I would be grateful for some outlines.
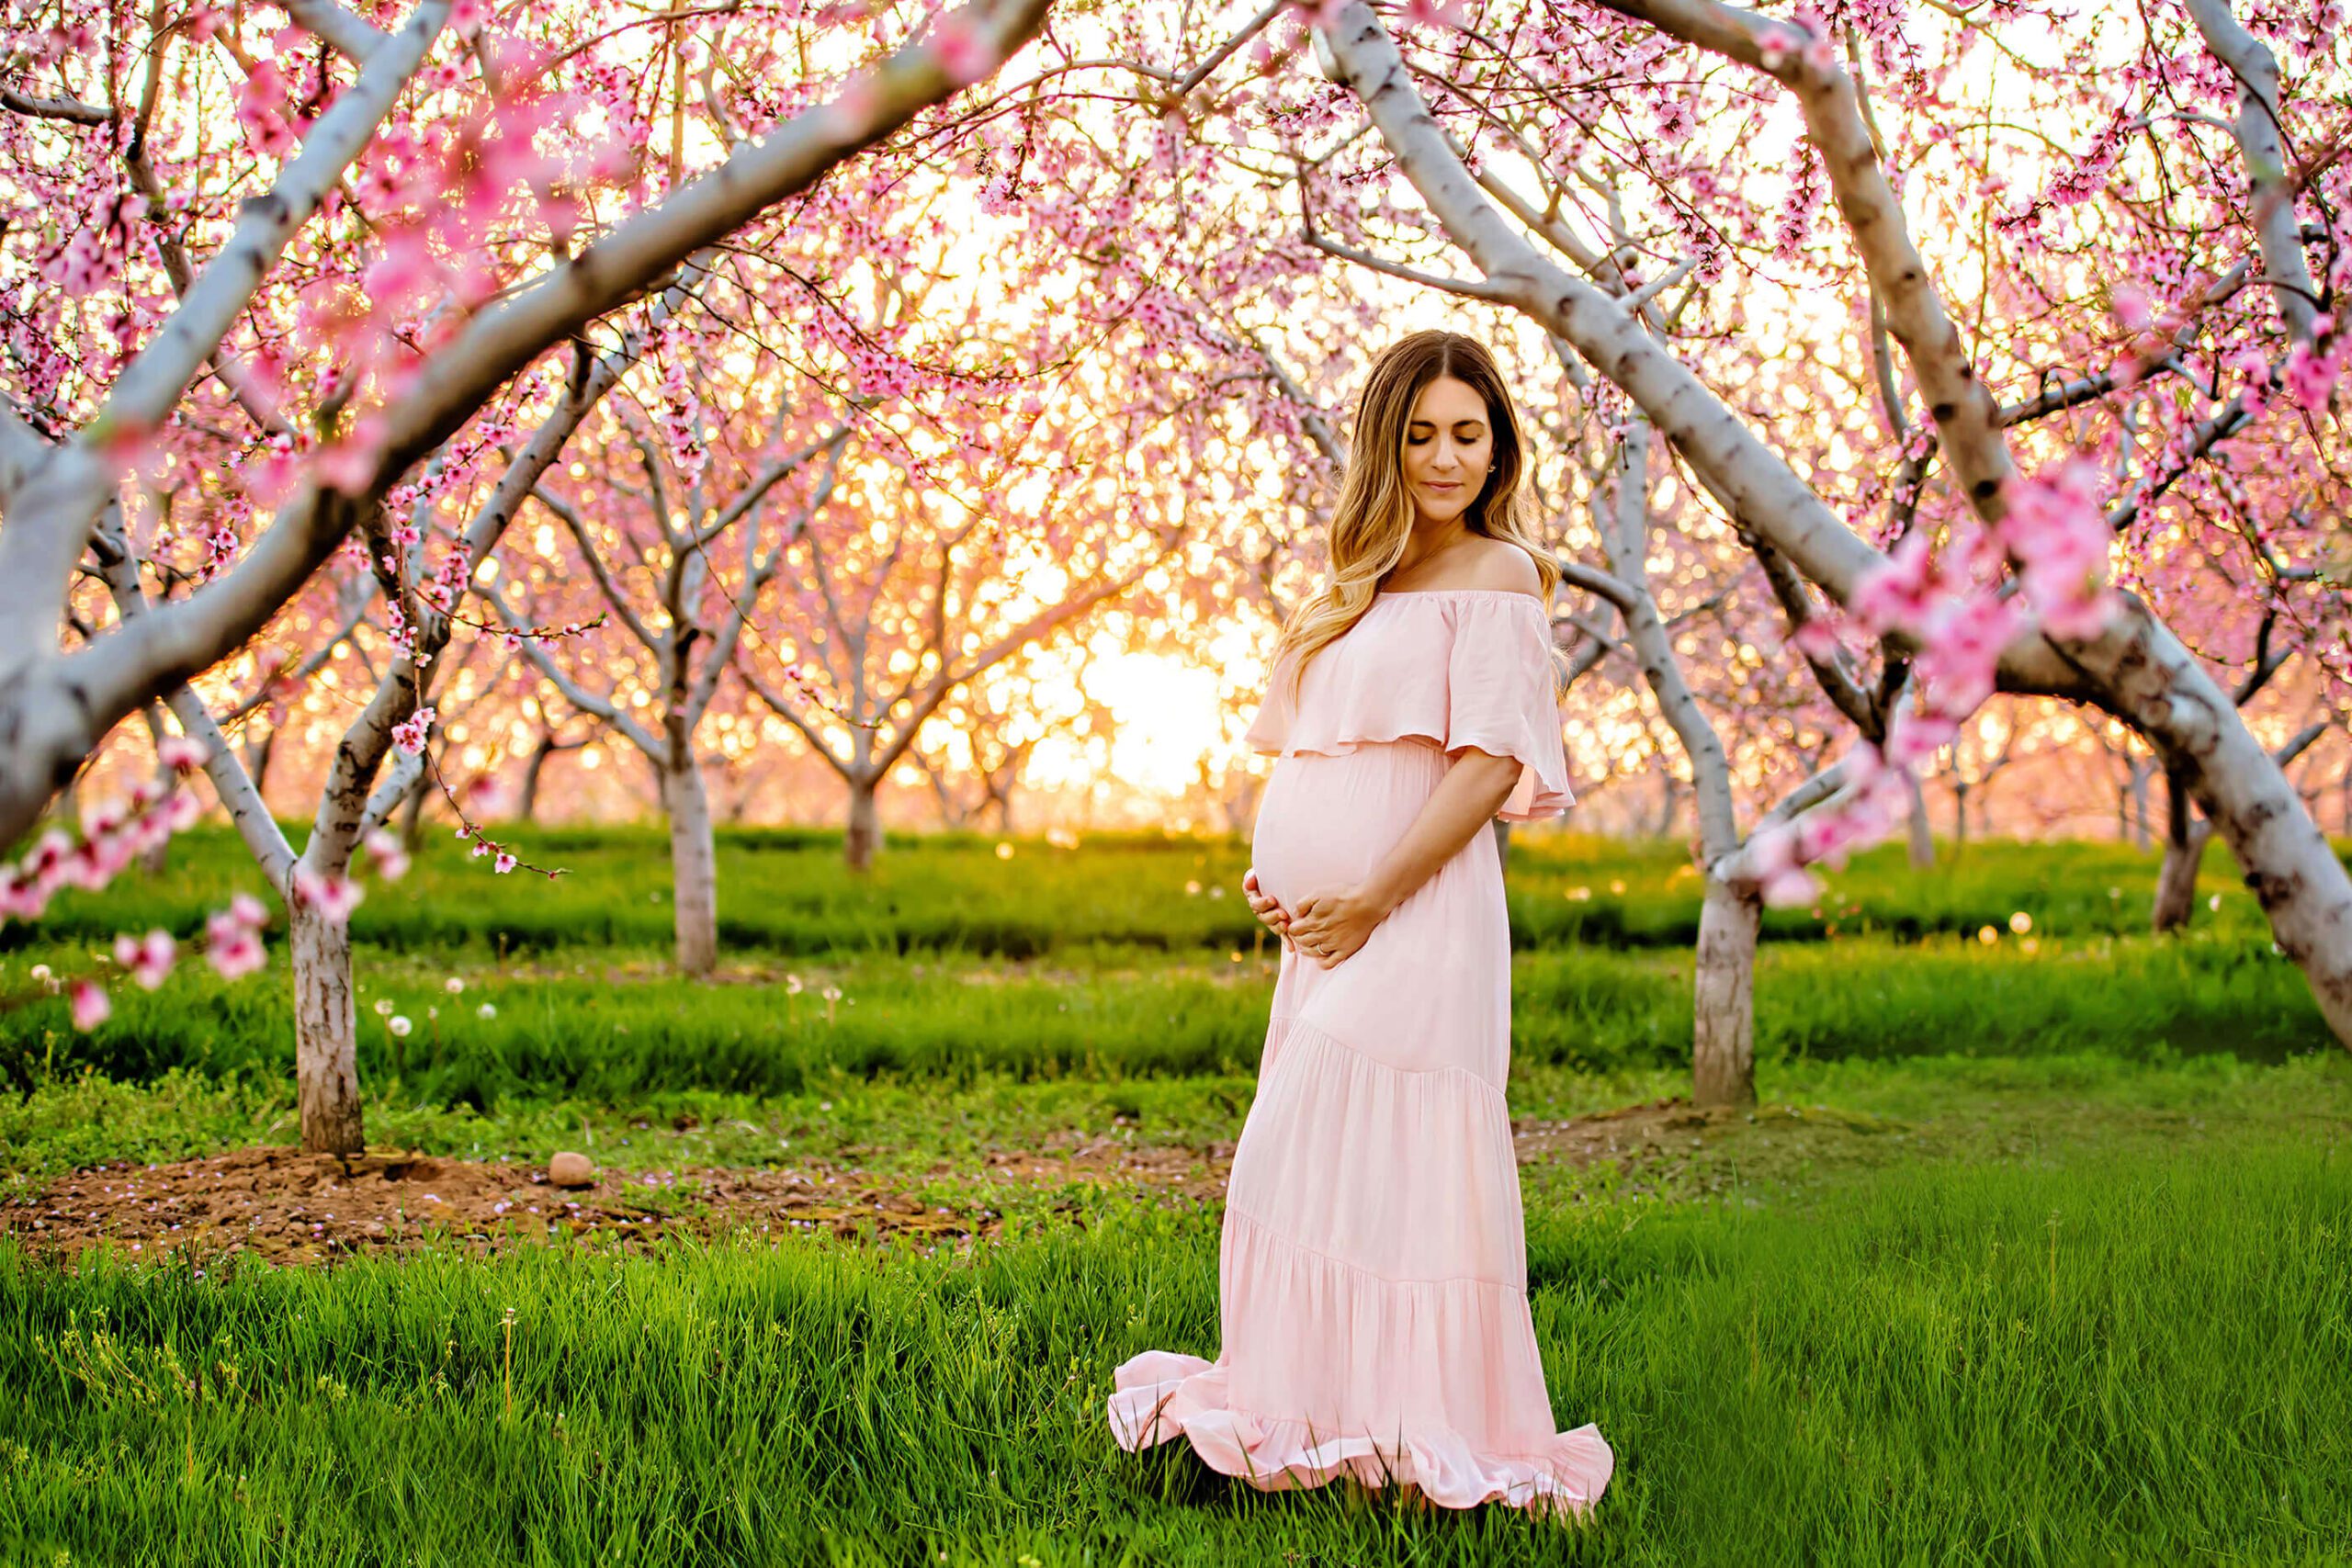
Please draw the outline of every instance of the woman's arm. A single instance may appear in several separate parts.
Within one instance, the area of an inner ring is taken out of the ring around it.
[[[1375,927],[1488,825],[1510,797],[1523,767],[1517,758],[1492,754],[1465,746],[1446,773],[1414,821],[1366,879],[1358,885],[1306,896],[1292,914],[1286,934],[1304,954],[1328,968],[1361,949]]]

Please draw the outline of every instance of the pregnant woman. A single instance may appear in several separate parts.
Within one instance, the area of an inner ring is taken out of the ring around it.
[[[1432,331],[1396,343],[1371,368],[1329,538],[1330,582],[1295,613],[1277,643],[1271,689],[1246,738],[1277,759],[1260,807],[1245,892],[1284,943],[1255,1097],[1234,1152],[1221,1237],[1219,1356],[1147,1350],[1117,1367],[1108,1411],[1114,1437],[1130,1450],[1182,1436],[1208,1465],[1269,1491],[1349,1476],[1458,1509],[1494,1500],[1540,1512],[1588,1510],[1610,1479],[1614,1456],[1593,1425],[1556,1430],[1526,1296],[1523,1216],[1505,1092],[1510,1046],[1510,944],[1500,863],[1488,822],[1552,817],[1570,805],[1547,605],[1558,575],[1526,514],[1521,428],[1491,356],[1475,339]]]

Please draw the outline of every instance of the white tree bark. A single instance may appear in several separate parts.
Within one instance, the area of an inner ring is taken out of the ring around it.
[[[356,1024],[350,938],[347,925],[329,919],[297,897],[288,901],[290,932],[289,947],[295,996],[296,1062],[301,1149],[305,1152],[356,1154],[365,1149],[364,1118],[356,1062]]]
[[[660,770],[661,793],[669,825],[673,862],[676,966],[688,976],[704,976],[715,966],[717,957],[715,846],[710,806],[699,760],[689,755],[682,765]]]
[[[881,845],[882,834],[876,805],[876,777],[850,777],[844,840],[844,856],[848,870],[860,873],[869,870]]]
[[[71,573],[119,479],[99,447],[123,421],[159,423],[207,361],[287,240],[358,152],[447,17],[451,0],[424,0],[395,35],[373,43],[324,3],[302,7],[334,48],[368,51],[359,78],[318,121],[273,192],[250,203],[233,241],[192,284],[187,300],[111,390],[105,417],[72,440],[52,448],[9,410],[0,413],[0,843],[17,840],[115,723],[232,652],[253,637],[410,468],[455,432],[510,378],[593,319],[647,294],[683,262],[958,90],[935,40],[940,28],[861,73],[833,100],[800,113],[474,318],[401,399],[382,411],[391,435],[378,470],[358,498],[308,484],[288,500],[237,566],[209,585],[67,655],[56,644]],[[953,14],[997,58],[1008,57],[1042,26],[1052,0],[977,0]]]
[[[1485,273],[1482,295],[1508,302],[1566,342],[1642,408],[1742,526],[1760,535],[1841,605],[1861,572],[1881,561],[1737,416],[1594,286],[1552,264],[1492,206],[1432,118],[1376,14],[1357,0],[1317,33],[1334,77],[1363,99],[1380,135],[1445,231]],[[2137,596],[2125,592],[2116,619],[2095,639],[2057,639],[2035,631],[2002,649],[1997,689],[2091,702],[2132,724],[2173,763],[2188,768],[2194,795],[2245,869],[2283,953],[2304,971],[2324,1018],[2339,1040],[2352,1046],[2352,884],[2280,769],[2245,728],[2233,703]],[[1888,326],[1905,348],[1955,476],[1979,514],[1997,519],[2005,503],[2001,481],[2013,470],[1996,410],[1976,378],[1892,198],[1844,73],[1810,65],[1797,51],[1776,73],[1797,94],[1865,268],[1883,299]],[[1760,64],[1763,29],[1782,24],[1707,0],[1603,0],[1609,6],[1755,66]]]
[[[1752,1105],[1756,1100],[1754,1075],[1754,972],[1762,907],[1757,897],[1712,876],[1705,881],[1695,955],[1694,1106]]]
[[[1908,846],[1909,865],[1916,870],[1930,869],[1935,864],[1935,852],[1928,807],[1922,784],[1917,773],[1909,775]]]
[[[2188,929],[2194,919],[2197,877],[2212,831],[2212,823],[2195,815],[2184,780],[2177,773],[2167,773],[2167,829],[2164,854],[2154,897],[2151,929],[2159,934]]]
[[[1616,463],[1616,494],[1595,499],[1597,530],[1604,547],[1628,645],[1656,702],[1690,762],[1700,835],[1699,867],[1704,878],[1701,926],[1694,961],[1693,1105],[1752,1105],[1756,1098],[1753,1072],[1753,970],[1761,905],[1756,883],[1723,880],[1711,870],[1742,845],[1729,764],[1720,738],[1684,678],[1647,578],[1649,509],[1647,462],[1652,429],[1645,418],[1629,416]]]

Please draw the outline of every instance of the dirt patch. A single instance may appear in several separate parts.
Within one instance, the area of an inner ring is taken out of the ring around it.
[[[645,1172],[599,1171],[589,1187],[558,1187],[543,1166],[512,1161],[470,1161],[386,1148],[354,1156],[307,1155],[286,1145],[262,1145],[156,1166],[120,1162],[78,1170],[33,1195],[0,1203],[0,1231],[37,1252],[74,1255],[103,1236],[129,1256],[254,1254],[275,1263],[326,1263],[364,1251],[453,1243],[481,1252],[566,1233],[603,1246],[642,1247],[673,1232],[706,1237],[726,1231],[824,1233],[846,1240],[896,1238],[959,1249],[1001,1232],[1005,1215],[989,1202],[926,1203],[904,1176],[878,1176],[854,1167],[710,1168]],[[1513,1125],[1520,1164],[1618,1162],[1629,1174],[1686,1159],[1694,1148],[1751,1137],[1773,1123],[1852,1123],[1854,1119],[1784,1107],[1701,1111],[1673,1098],[1566,1121],[1522,1119]],[[1235,1145],[1222,1139],[1196,1148],[1134,1144],[1130,1135],[1070,1133],[1038,1149],[989,1151],[978,1167],[941,1160],[927,1174],[948,1182],[989,1181],[1039,1190],[1086,1182],[1142,1190],[1176,1202],[1221,1202]]]
[[[999,1232],[1004,1215],[992,1204],[937,1205],[854,1168],[708,1168],[645,1172],[600,1171],[592,1185],[571,1189],[553,1184],[545,1167],[517,1161],[471,1161],[384,1149],[345,1158],[266,1145],[190,1160],[151,1165],[121,1162],[77,1170],[32,1196],[0,1204],[0,1231],[38,1252],[76,1253],[104,1236],[129,1256],[254,1254],[274,1262],[323,1263],[361,1251],[457,1241],[481,1251],[566,1233],[619,1246],[642,1246],[672,1232],[705,1236],[729,1230],[827,1233],[844,1239],[899,1236],[958,1245]],[[1183,1149],[1142,1148],[1098,1138],[1056,1153],[990,1153],[979,1170],[940,1163],[933,1175],[1044,1186],[1082,1181],[1136,1183],[1190,1199],[1222,1196],[1224,1166]]]
[[[1791,1176],[1817,1165],[1883,1158],[1879,1140],[1905,1133],[1904,1124],[1858,1113],[1783,1104],[1700,1109],[1679,1097],[1671,1097],[1561,1122],[1522,1118],[1513,1123],[1519,1162],[1582,1168],[1613,1161],[1629,1192],[1724,1191],[1740,1180]]]

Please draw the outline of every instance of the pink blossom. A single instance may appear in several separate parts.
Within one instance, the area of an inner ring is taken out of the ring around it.
[[[107,1021],[111,1012],[111,1003],[106,990],[93,980],[84,978],[74,981],[70,994],[71,1019],[74,1029],[87,1032]]]
[[[167,931],[153,929],[142,938],[134,938],[127,933],[118,934],[114,943],[114,954],[117,962],[142,988],[153,991],[162,987],[176,959],[176,945]]]
[[[417,709],[411,717],[393,727],[392,736],[395,742],[403,751],[413,755],[421,753],[424,749],[427,732],[436,716],[434,706],[426,705]]]
[[[1859,788],[1871,784],[1892,770],[1884,756],[1877,746],[1866,739],[1857,741],[1841,761],[1842,776],[1848,788]]]
[[[1958,735],[1958,720],[1937,713],[1899,712],[1890,728],[1888,757],[1896,766],[1909,768],[1931,760],[1937,751],[1952,742]]]
[[[2136,333],[2145,331],[2153,320],[2152,305],[2147,291],[2137,284],[2122,283],[2110,289],[2110,305],[2117,320],[2126,332]]]
[[[250,894],[241,891],[233,895],[226,914],[228,919],[247,929],[257,931],[266,926],[268,920],[268,910],[260,900]]]
[[[1770,907],[1785,908],[1808,902],[1817,894],[1818,880],[1803,867],[1797,857],[1797,834],[1787,823],[1774,823],[1758,829],[1748,840],[1763,901]]]
[[[11,917],[30,920],[39,919],[45,910],[47,900],[33,882],[11,874],[0,874],[0,919]]]
[[[205,748],[193,739],[183,735],[172,735],[164,738],[156,750],[159,764],[181,773],[187,773],[201,767],[205,760]]]
[[[282,157],[299,145],[283,111],[288,107],[288,94],[286,78],[272,61],[258,62],[244,81],[237,98],[236,118],[256,152],[266,156]]]
[[[494,862],[494,871],[499,874],[505,874],[511,872],[517,863],[515,858],[511,852],[500,852]]]
[[[2326,407],[2335,386],[2345,368],[2342,355],[2330,354],[2310,342],[2300,342],[2289,352],[2281,372],[2287,397],[2304,412],[2317,412]]]
[[[206,958],[223,980],[233,981],[264,966],[266,958],[264,945],[254,931],[216,916],[209,925]]]
[[[994,49],[981,29],[965,13],[957,12],[942,17],[933,26],[931,42],[945,76],[958,86],[968,85],[988,74],[999,63]]]
[[[1929,539],[1925,530],[1915,530],[1896,545],[1884,562],[1868,569],[1858,577],[1848,605],[1849,615],[1866,636],[1877,637],[1896,626],[1915,626],[1924,617],[1928,605],[1928,590],[1933,572]]]
[[[128,814],[128,807],[124,802],[115,798],[85,802],[81,817],[82,828],[85,840],[104,837],[116,831],[122,824]]]
[[[1781,23],[1770,23],[1758,29],[1757,39],[1762,66],[1767,72],[1778,72],[1794,53],[1805,46],[1808,39],[1797,28]]]
[[[293,875],[293,885],[298,897],[333,924],[345,923],[365,895],[360,886],[346,875],[323,874],[307,865],[298,865]]]
[[[369,831],[364,841],[366,850],[373,862],[379,874],[388,881],[400,879],[410,866],[410,859],[398,836],[380,827]]]
[[[1802,653],[1814,660],[1826,661],[1834,659],[1841,647],[1834,631],[1822,616],[1808,616],[1791,637],[1790,640]]]
[[[1943,600],[1920,626],[1923,646],[1914,664],[1921,678],[1937,691],[1941,707],[1963,713],[1973,710],[1993,693],[2000,650],[2024,628],[2025,617],[2013,602],[1984,590]]]

